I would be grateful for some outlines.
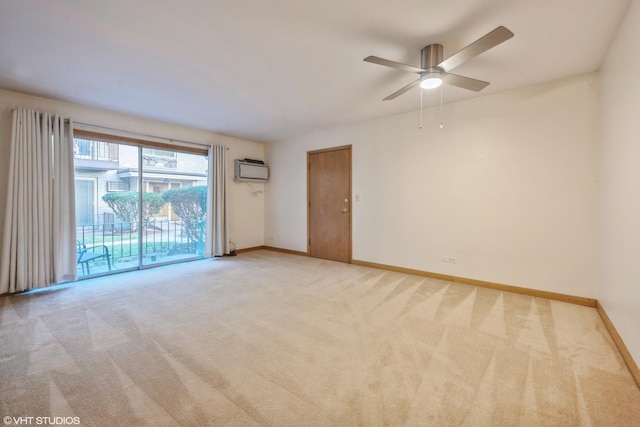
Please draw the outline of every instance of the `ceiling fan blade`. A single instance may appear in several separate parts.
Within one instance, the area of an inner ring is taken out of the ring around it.
[[[443,77],[444,82],[448,84],[477,92],[483,89],[490,84],[488,82],[471,78],[449,73],[445,73]]]
[[[414,87],[419,84],[419,83],[421,79],[420,78],[412,82],[395,92],[383,99],[384,101],[391,100],[392,100],[406,92]]]
[[[454,54],[436,66],[446,72],[447,72],[461,65],[465,62],[498,45],[514,36],[512,32],[503,26],[500,26],[479,39]]]
[[[405,64],[381,58],[374,56],[369,56],[366,58],[364,58],[364,61],[377,64],[394,68],[410,72],[421,73],[427,71],[422,69]]]

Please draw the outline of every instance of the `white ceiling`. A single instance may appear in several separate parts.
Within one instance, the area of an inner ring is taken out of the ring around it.
[[[431,43],[442,43],[447,57],[501,24],[515,33],[515,37],[457,68],[454,73],[492,82],[480,94],[449,86],[444,87],[444,103],[598,70],[631,1],[628,0],[227,0],[0,0],[0,87],[41,96],[162,120],[257,141],[276,141],[338,126],[418,109],[419,89],[414,89],[391,102],[381,100],[418,76],[362,61],[368,54],[420,66],[419,49]],[[424,94],[425,105],[438,105],[439,91]]]

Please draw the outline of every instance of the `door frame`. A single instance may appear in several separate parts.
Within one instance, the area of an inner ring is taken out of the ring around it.
[[[349,206],[350,211],[349,222],[349,249],[349,259],[348,263],[352,263],[352,248],[353,244],[352,237],[353,207],[354,205],[352,195],[352,167],[353,159],[352,144],[333,147],[309,151],[307,151],[307,164],[306,168],[307,174],[307,250],[307,256],[311,255],[310,240],[311,231],[310,210],[311,197],[310,186],[311,186],[310,167],[311,155],[328,152],[347,150],[349,151],[349,169],[348,173],[349,179],[349,197],[350,201]]]

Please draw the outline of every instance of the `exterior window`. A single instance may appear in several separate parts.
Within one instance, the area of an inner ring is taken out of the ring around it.
[[[151,168],[166,168],[177,169],[177,153],[173,151],[151,148],[143,148],[142,151],[143,162],[144,166]]]
[[[176,158],[177,153],[175,151],[171,151],[152,148],[143,148],[143,155],[148,155],[160,157],[175,158]]]
[[[75,199],[76,221],[77,225],[80,226],[90,225],[95,222],[96,214],[97,213],[96,208],[95,179],[87,178],[75,178]]]

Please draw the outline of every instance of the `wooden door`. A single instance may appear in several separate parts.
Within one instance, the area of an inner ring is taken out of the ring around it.
[[[308,164],[308,252],[310,256],[349,263],[351,259],[351,146],[347,146],[309,152],[307,156]]]

